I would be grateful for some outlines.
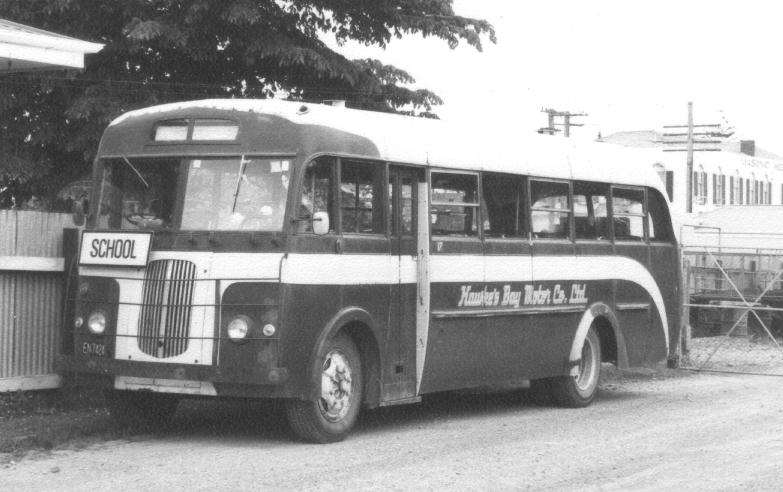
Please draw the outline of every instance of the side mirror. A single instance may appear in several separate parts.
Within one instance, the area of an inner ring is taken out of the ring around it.
[[[312,225],[314,234],[319,235],[323,235],[328,233],[330,228],[329,219],[328,213],[324,211],[314,212],[312,219],[313,225]]]
[[[85,212],[83,209],[82,203],[79,201],[73,203],[72,210],[72,220],[75,226],[80,226],[84,225],[85,221]]]

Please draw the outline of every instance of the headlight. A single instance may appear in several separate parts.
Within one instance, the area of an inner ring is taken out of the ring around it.
[[[251,322],[249,318],[245,316],[237,316],[230,321],[227,328],[227,332],[229,337],[232,341],[237,342],[244,340],[246,338],[249,331]]]
[[[100,311],[96,311],[98,312],[94,312],[89,316],[87,325],[89,329],[93,334],[100,335],[104,333],[106,326],[106,317],[104,313]]]

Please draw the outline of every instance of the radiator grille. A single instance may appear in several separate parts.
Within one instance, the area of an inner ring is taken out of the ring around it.
[[[148,264],[143,287],[143,302],[140,313],[138,337],[139,348],[145,353],[160,358],[172,357],[183,353],[187,350],[189,339],[189,332],[196,267],[192,262],[180,260],[156,260]]]

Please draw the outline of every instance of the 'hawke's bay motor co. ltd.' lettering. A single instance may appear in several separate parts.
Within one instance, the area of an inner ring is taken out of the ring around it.
[[[503,285],[501,288],[484,286],[482,290],[474,290],[472,285],[462,285],[457,307],[510,307],[550,305],[587,304],[586,283],[571,283],[570,287],[557,284],[551,287],[546,287],[542,285],[524,285],[522,290],[514,290],[510,284]]]
[[[136,243],[134,239],[93,239],[91,243],[91,249],[88,255],[92,258],[105,258],[128,259],[137,259],[135,251]]]

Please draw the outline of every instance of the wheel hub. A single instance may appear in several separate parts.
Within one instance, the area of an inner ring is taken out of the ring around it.
[[[352,383],[352,370],[346,357],[340,351],[334,350],[326,355],[322,369],[321,395],[319,401],[321,412],[326,419],[333,422],[341,420],[346,416],[351,407]]]

